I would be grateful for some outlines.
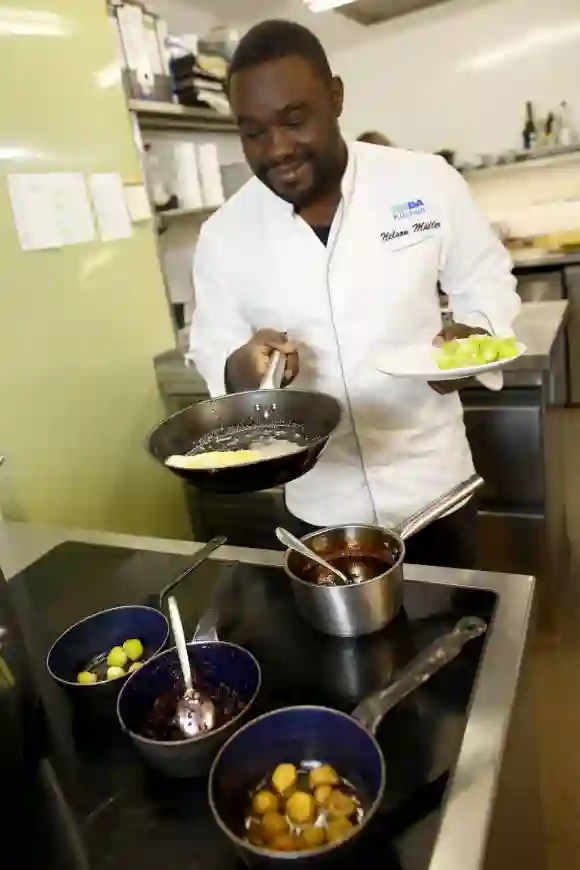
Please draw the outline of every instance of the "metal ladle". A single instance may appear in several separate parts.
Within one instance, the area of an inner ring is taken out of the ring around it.
[[[172,631],[176,646],[185,686],[185,693],[179,700],[177,704],[175,719],[178,728],[185,737],[190,738],[209,731],[215,726],[215,708],[213,702],[193,687],[192,674],[183,627],[176,599],[172,596],[167,599]]]
[[[303,556],[316,563],[331,573],[338,581],[336,584],[341,586],[350,585],[352,581],[342,572],[324,559],[312,550],[303,542],[292,534],[287,530],[281,527],[277,527],[275,534],[279,541],[286,547],[293,550]]]

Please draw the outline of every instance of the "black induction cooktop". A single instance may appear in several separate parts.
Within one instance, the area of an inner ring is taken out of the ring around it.
[[[66,801],[81,866],[93,870],[156,870],[169,864],[184,870],[233,870],[242,864],[215,824],[206,800],[206,779],[179,782],[160,779],[147,770],[118,729],[74,720],[67,700],[45,671],[45,655],[55,638],[72,623],[100,609],[128,603],[156,603],[160,589],[187,567],[191,557],[69,542],[54,549],[12,581],[9,587],[23,626],[46,713],[49,752]],[[295,609],[289,582],[280,568],[216,561],[205,562],[181,585],[176,593],[189,636],[220,582],[222,602],[220,636],[249,648],[260,661],[264,684],[254,709],[255,715],[287,704],[323,704],[349,712],[366,695],[388,684],[412,657],[466,614],[491,620],[496,600],[493,592],[420,582],[405,582],[404,611],[381,633],[355,640],[334,639],[317,633],[302,620]],[[408,870],[427,869],[439,824],[446,783],[457,757],[484,642],[484,638],[468,644],[459,657],[386,716],[377,736],[387,763],[387,786],[383,805],[348,860]]]

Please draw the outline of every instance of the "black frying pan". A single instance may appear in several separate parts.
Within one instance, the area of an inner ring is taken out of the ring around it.
[[[207,491],[222,493],[240,493],[272,488],[300,477],[311,469],[340,421],[341,409],[337,399],[322,393],[264,387],[280,381],[284,360],[277,351],[259,390],[227,395],[200,402],[175,414],[157,426],[149,435],[147,446],[151,455],[163,465],[171,455],[249,448],[255,440],[271,439],[288,441],[300,448],[294,452],[250,463],[218,469],[181,469],[165,466],[191,484]]]

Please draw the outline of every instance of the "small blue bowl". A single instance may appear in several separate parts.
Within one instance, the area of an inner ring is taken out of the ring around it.
[[[198,736],[177,741],[156,740],[142,735],[144,723],[156,700],[173,690],[182,680],[177,651],[173,648],[158,655],[130,676],[119,695],[117,707],[118,718],[122,728],[130,737],[134,745],[146,762],[166,776],[177,778],[188,778],[206,774],[218,750],[246,719],[260,689],[261,675],[259,664],[249,651],[232,643],[217,641],[201,641],[188,644],[187,649],[193,672],[199,674],[204,684],[204,689],[211,698],[213,690],[223,685],[236,692],[243,706],[239,713],[221,726]]]
[[[339,711],[319,706],[296,706],[279,709],[261,716],[244,726],[222,748],[212,766],[209,779],[209,803],[218,825],[230,840],[247,865],[271,867],[274,862],[294,859],[319,864],[333,863],[340,853],[351,848],[380,805],[385,788],[385,763],[380,747],[372,734],[353,718]],[[276,852],[255,846],[243,839],[243,827],[249,793],[282,762],[300,763],[305,760],[327,762],[355,786],[364,800],[366,811],[360,826],[345,840],[307,852]]]
[[[112,608],[89,616],[70,627],[55,641],[47,655],[47,668],[51,676],[67,693],[79,712],[101,717],[114,719],[117,698],[122,685],[128,679],[128,675],[91,684],[81,684],[77,682],[77,675],[92,658],[131,638],[138,638],[143,645],[144,650],[141,661],[145,661],[160,652],[166,645],[169,635],[169,625],[165,616],[159,611],[145,606],[135,605]]]

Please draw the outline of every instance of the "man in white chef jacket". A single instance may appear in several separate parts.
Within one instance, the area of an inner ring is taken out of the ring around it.
[[[508,255],[477,208],[462,177],[438,156],[361,143],[345,144],[338,126],[343,104],[343,83],[332,75],[323,47],[312,33],[294,22],[272,20],[259,23],[242,38],[231,64],[228,93],[253,178],[204,225],[196,251],[194,277],[197,305],[191,328],[191,356],[214,395],[257,387],[274,347],[287,353],[286,379],[293,387],[326,392],[341,401],[344,419],[313,471],[286,486],[287,523],[299,536],[316,527],[355,522],[394,525],[474,472],[455,380],[443,395],[428,383],[386,376],[373,369],[372,358],[380,349],[433,340],[443,330],[436,283],[448,294],[458,336],[485,331],[508,336],[519,305]],[[471,501],[414,536],[408,543],[408,561],[468,568],[474,561],[476,508]]]

